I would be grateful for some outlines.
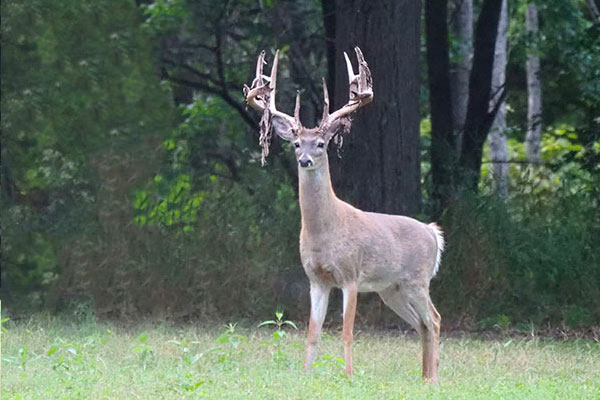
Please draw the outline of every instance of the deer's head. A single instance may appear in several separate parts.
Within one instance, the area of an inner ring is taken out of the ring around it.
[[[359,72],[356,76],[348,56],[344,53],[347,66],[349,83],[349,100],[343,107],[331,114],[329,112],[329,98],[326,83],[323,78],[324,103],[323,116],[319,125],[313,128],[305,128],[300,121],[300,94],[297,95],[294,117],[277,110],[275,103],[278,57],[279,51],[276,52],[270,76],[263,75],[262,70],[265,63],[263,50],[258,58],[256,69],[256,76],[252,83],[251,87],[244,85],[244,94],[249,105],[263,113],[260,123],[260,143],[262,147],[262,159],[263,165],[268,154],[272,130],[281,138],[294,144],[296,157],[300,168],[314,169],[326,161],[326,153],[329,142],[333,139],[341,147],[341,134],[349,132],[351,121],[350,116],[354,111],[373,100],[372,79],[369,68],[360,49],[356,46],[355,50],[358,60]]]

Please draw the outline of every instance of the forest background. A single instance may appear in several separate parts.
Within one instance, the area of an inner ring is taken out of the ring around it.
[[[600,324],[600,18],[598,0],[539,1],[503,0],[394,1],[276,0],[205,1],[178,0],[138,1],[16,0],[2,3],[2,268],[0,293],[4,310],[15,317],[42,309],[107,318],[165,318],[176,321],[207,319],[259,319],[283,308],[288,319],[304,319],[309,307],[308,286],[298,255],[299,214],[295,160],[289,146],[275,139],[267,166],[261,167],[257,125],[260,116],[243,105],[242,85],[251,82],[258,53],[265,48],[268,61],[281,49],[279,109],[291,110],[296,90],[302,91],[304,124],[316,124],[322,108],[320,77],[326,77],[334,109],[345,103],[348,88],[342,53],[360,45],[373,72],[375,101],[359,113],[340,151],[330,148],[335,189],[340,197],[365,210],[409,215],[424,221],[438,220],[449,243],[438,275],[432,282],[432,297],[444,319],[444,329],[547,326],[586,329]],[[358,322],[383,328],[400,323],[374,295],[364,294],[359,302]],[[329,307],[339,309],[339,293]]]

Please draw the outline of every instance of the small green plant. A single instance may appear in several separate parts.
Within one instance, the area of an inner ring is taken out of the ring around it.
[[[64,370],[68,371],[70,369],[70,365],[64,361],[66,361],[61,348],[60,344],[53,344],[46,352],[46,357],[54,362],[51,363],[53,370],[57,371],[58,370]],[[56,354],[58,356],[52,356]]]
[[[325,354],[320,356],[318,360],[313,364],[313,368],[317,368],[329,366],[334,371],[338,372],[338,375],[345,376],[345,362],[342,358],[331,356],[333,355]]]
[[[343,381],[350,381],[354,378],[349,377],[345,372],[345,361],[343,358],[334,356],[330,354],[323,354],[313,363],[312,367],[317,371],[331,376],[334,380]],[[362,376],[365,374],[365,366],[355,365],[353,367],[353,377]],[[420,374],[420,369],[415,369],[415,373]]]
[[[194,378],[192,373],[190,372],[186,372],[183,377],[180,381],[180,385],[179,386],[186,391],[191,392],[195,391],[197,388],[204,384],[204,381],[199,381],[195,379]]]
[[[145,343],[147,340],[147,334],[143,331],[135,340],[140,344],[133,349],[133,353],[139,353],[140,357],[140,361],[143,363],[143,368],[146,369],[148,360],[153,354],[153,347]]]
[[[257,326],[260,327],[270,325],[275,326],[275,330],[273,333],[273,341],[264,341],[260,343],[269,346],[273,349],[271,352],[274,361],[278,363],[288,363],[288,359],[283,350],[283,338],[287,335],[283,328],[286,324],[297,330],[297,326],[291,321],[287,320],[283,320],[283,312],[279,311],[275,311],[275,320],[267,320],[262,322]]]
[[[29,358],[28,355],[27,350],[26,348],[22,346],[23,347],[19,347],[18,351],[19,359],[19,363],[22,369],[25,369],[27,362]]]
[[[217,338],[217,342],[222,344],[210,350],[215,351],[218,355],[218,363],[223,366],[227,366],[235,362],[234,357],[234,351],[238,348],[241,343],[248,343],[247,339],[242,335],[236,332],[237,323],[230,323],[225,326],[226,330]]]
[[[203,355],[202,353],[193,353],[191,346],[199,344],[199,342],[195,341],[189,342],[184,339],[180,341],[176,340],[169,340],[167,343],[175,344],[182,352],[180,359],[190,366],[196,363]]]
[[[9,321],[10,319],[11,318],[7,317],[0,320],[0,327],[1,327],[0,331],[0,335],[2,335],[4,333],[8,333],[8,331],[5,327],[5,323]]]
[[[22,346],[18,348],[17,352],[17,356],[2,357],[2,361],[8,363],[13,364],[17,364],[19,365],[21,369],[25,370],[27,364],[30,359],[26,346]]]

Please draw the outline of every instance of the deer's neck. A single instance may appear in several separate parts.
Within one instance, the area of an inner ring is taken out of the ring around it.
[[[316,169],[310,170],[299,168],[299,197],[302,219],[302,229],[307,232],[314,233],[319,233],[330,230],[332,225],[336,224],[339,217],[339,202],[333,190],[327,158],[324,163]]]

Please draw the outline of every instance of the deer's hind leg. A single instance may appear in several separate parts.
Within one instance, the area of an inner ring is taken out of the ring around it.
[[[404,286],[400,284],[395,284],[378,293],[386,305],[387,305],[398,315],[413,327],[420,334],[423,350],[423,354],[422,375],[424,380],[428,382],[437,383],[439,379],[438,375],[439,353],[439,341],[441,318],[439,314],[432,303],[427,289],[414,286]]]

